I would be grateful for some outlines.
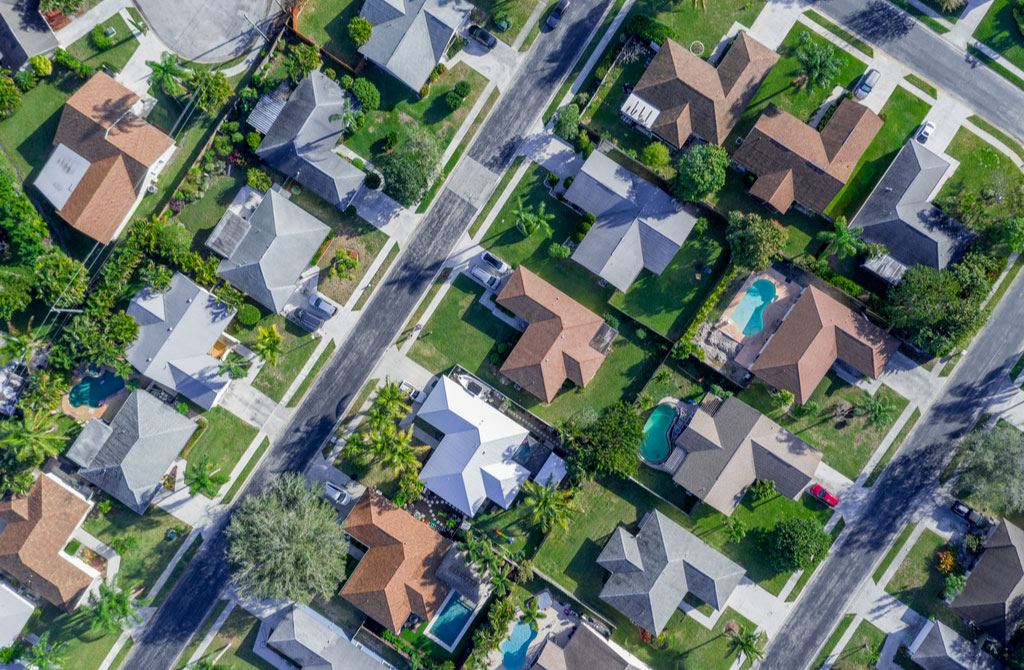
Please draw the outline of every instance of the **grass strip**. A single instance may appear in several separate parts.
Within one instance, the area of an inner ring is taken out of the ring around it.
[[[353,311],[359,311],[366,303],[378,284],[382,281],[391,265],[399,252],[399,245],[396,243],[391,249],[384,261],[362,293],[354,306]]]
[[[948,360],[939,373],[939,378],[947,377],[951,375],[955,367],[963,356],[959,353],[954,355]]]
[[[967,120],[985,132],[991,135],[1000,141],[1013,151],[1022,160],[1024,160],[1024,147],[1015,139],[1002,131],[984,119],[976,115],[971,115]]]
[[[1010,373],[1010,378],[1015,381],[1022,371],[1024,371],[1024,354],[1022,354],[1011,370]]]
[[[180,670],[186,666],[189,660],[201,642],[209,632],[213,624],[224,610],[228,604],[229,600],[220,600],[213,607],[200,628],[194,635],[180,657],[177,667]]]
[[[874,56],[873,48],[869,45],[824,17],[813,10],[807,10],[804,15],[815,23],[824,28],[846,42],[859,51],[870,57]]]
[[[519,52],[527,52],[539,35],[542,26],[546,20],[549,12],[559,0],[552,0],[548,4],[543,12],[539,15],[538,20],[532,27],[524,41],[519,48]]]
[[[172,570],[168,579],[154,598],[150,605],[153,607],[159,607],[165,600],[195,555],[202,544],[203,540],[202,535],[198,535]],[[112,667],[116,668],[118,664],[114,663]]]
[[[786,602],[793,602],[797,599],[815,571],[817,564],[810,570],[805,570],[798,579],[793,588],[786,598]],[[830,544],[834,543],[845,527],[846,521],[842,517],[830,533],[831,540]]]
[[[118,670],[132,648],[134,644],[134,639],[129,636],[109,667],[115,670]]]
[[[904,77],[904,79],[922,91],[928,94],[933,98],[937,97],[937,89],[931,84],[914,74],[909,74]]]
[[[854,613],[844,615],[834,632],[828,639],[815,660],[810,667],[815,670],[819,668],[823,665],[833,649],[837,644],[842,636],[850,626],[855,617]]]
[[[239,474],[235,481],[225,495],[221,502],[223,504],[228,504],[241,488],[264,453],[270,445],[269,438],[265,438]]]
[[[1024,260],[1024,256],[1019,256],[1014,264],[1007,272],[1003,280],[990,298],[985,307],[989,313],[998,304],[1020,271]]]
[[[470,227],[468,233],[470,237],[474,237],[493,208],[524,160],[525,156],[517,156],[502,177],[491,196],[485,204],[479,215]]]
[[[1019,88],[1024,89],[1024,80],[1012,72],[997,61],[975,47],[968,44],[967,50],[970,54],[976,57],[1002,76]]]
[[[396,346],[400,348],[405,341],[412,335],[413,329],[420,321],[431,302],[445,282],[439,275],[424,296],[406,325],[398,339]]]
[[[898,537],[895,543],[890,549],[872,575],[872,581],[878,584],[879,581],[895,559],[898,553],[915,529],[917,523],[909,523],[903,530]]]
[[[309,372],[297,388],[295,392],[285,405],[288,407],[293,407],[297,406],[299,402],[315,380],[319,372],[329,359],[336,346],[335,342],[331,340],[312,367]]]
[[[869,487],[873,485],[905,439],[921,416],[921,410],[916,408],[915,409],[908,420],[901,429],[892,443],[878,462],[864,482],[864,487]]]
[[[942,34],[948,33],[950,29],[945,26],[934,18],[906,0],[888,0],[893,4],[900,8],[937,33]]]

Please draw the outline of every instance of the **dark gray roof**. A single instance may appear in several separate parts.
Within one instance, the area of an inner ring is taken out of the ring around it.
[[[850,225],[865,230],[861,236],[867,242],[885,245],[890,256],[906,266],[924,265],[940,270],[957,259],[966,247],[972,236],[966,227],[943,213],[929,201],[929,197],[948,168],[950,163],[912,139],[904,145]]]
[[[1006,643],[1024,619],[1024,530],[1004,520],[994,531],[986,543],[984,553],[968,577],[964,589],[950,606],[953,611],[1002,643]]]
[[[465,0],[365,0],[360,15],[370,21],[373,26],[371,39],[358,49],[361,54],[416,91],[426,82],[432,70],[441,59],[452,37],[469,15],[472,5]]]
[[[262,95],[247,119],[247,123],[260,133],[265,134],[269,133],[274,123],[284,108],[287,102],[287,92],[282,90],[283,84],[276,90]]]
[[[334,148],[342,138],[344,128],[340,118],[344,111],[344,97],[348,94],[318,70],[310,73],[297,87],[265,136],[256,153],[269,164],[292,178],[335,206],[344,209],[363,181],[364,173],[335,152]],[[335,120],[331,120],[332,115],[339,115]]]
[[[926,670],[997,670],[1002,667],[995,659],[961,636],[940,621],[927,621],[924,625],[930,627],[926,635],[912,655],[913,661]]]
[[[0,0],[0,50],[5,65],[13,71],[18,70],[30,57],[50,52],[58,46],[56,38],[39,12],[39,0]]]
[[[488,590],[484,583],[478,568],[470,563],[465,552],[460,551],[453,545],[443,557],[440,564],[436,570],[436,576],[461,595],[476,604],[488,595]]]
[[[292,661],[302,670],[380,670],[384,666],[379,658],[372,656],[349,640],[341,630],[307,607],[293,604],[267,639],[267,645]]]
[[[620,533],[606,555],[603,550],[596,561],[611,573],[600,594],[600,598],[614,607],[636,624],[654,634],[661,633],[688,591],[716,609],[722,609],[732,592],[745,574],[744,569],[718,552],[656,509],[648,515],[635,536]],[[634,544],[642,560],[642,568],[624,564],[621,558],[622,551],[615,543],[619,541]]]
[[[548,639],[531,670],[638,670],[621,656],[596,632],[588,626],[581,623],[575,630],[564,648],[558,646],[554,638]]]
[[[599,152],[594,152],[587,160],[565,194],[567,200],[582,210],[595,215],[596,222],[572,255],[573,260],[600,276],[621,291],[626,292],[642,269],[646,269],[660,275],[670,263],[689,234],[696,220],[695,216],[656,185],[634,174]]]
[[[272,188],[264,196],[256,210],[245,220],[229,211],[217,225],[211,235],[217,250],[227,251],[226,257],[218,266],[218,274],[247,295],[274,312],[281,312],[296,289],[297,278],[310,266],[311,259],[331,229],[300,207],[292,203]]]
[[[136,390],[132,392],[109,425],[97,419],[90,420],[67,453],[68,458],[81,467],[79,475],[100,488],[138,513],[143,514],[162,485],[162,478],[196,429],[195,423],[148,393]]]

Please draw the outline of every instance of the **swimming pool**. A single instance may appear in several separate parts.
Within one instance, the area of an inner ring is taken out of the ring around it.
[[[452,591],[431,626],[430,631],[436,638],[450,649],[454,648],[465,628],[473,616],[474,608],[466,604],[457,592]]]
[[[671,448],[668,441],[668,431],[676,414],[675,409],[669,405],[662,404],[655,407],[644,426],[645,441],[641,449],[641,454],[644,459],[653,463],[659,463],[665,460],[669,455]]]
[[[776,288],[773,281],[766,279],[759,279],[750,286],[731,314],[731,320],[740,327],[743,336],[752,336],[758,334],[764,328],[763,317],[764,308],[776,298]]]
[[[530,644],[537,636],[537,632],[529,624],[519,621],[514,626],[508,640],[501,644],[500,649],[503,653],[502,665],[506,670],[523,670],[526,663],[526,658]]]
[[[108,397],[121,390],[125,385],[125,381],[113,372],[108,370],[98,377],[91,377],[87,376],[70,390],[69,399],[71,406],[78,407],[85,405],[92,407],[100,407],[102,402]]]

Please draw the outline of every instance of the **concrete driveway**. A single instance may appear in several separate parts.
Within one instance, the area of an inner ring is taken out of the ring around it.
[[[185,59],[212,63],[231,59],[248,49],[260,36],[252,24],[256,22],[264,32],[271,17],[280,10],[272,0],[218,0],[214,3],[207,0],[138,0],[138,4],[146,20],[163,42]]]

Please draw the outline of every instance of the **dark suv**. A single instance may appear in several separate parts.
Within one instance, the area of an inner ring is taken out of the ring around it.
[[[468,28],[467,32],[469,36],[490,50],[496,46],[497,40],[490,32],[478,25],[474,24]]]

